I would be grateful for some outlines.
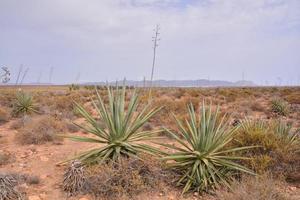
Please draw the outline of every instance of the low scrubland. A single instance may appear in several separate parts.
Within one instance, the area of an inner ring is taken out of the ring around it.
[[[77,199],[81,197],[99,199],[137,199],[146,194],[157,194],[159,199],[167,199],[167,194],[174,194],[172,198],[203,199],[234,199],[238,200],[259,199],[295,199],[299,198],[300,170],[300,103],[300,88],[180,88],[154,88],[149,100],[149,89],[116,87],[112,88],[101,87],[95,88],[72,85],[68,87],[54,87],[46,90],[26,87],[19,90],[12,88],[0,88],[0,143],[4,146],[36,149],[27,157],[34,156],[43,145],[50,149],[64,149],[66,141],[73,141],[72,145],[78,146],[78,151],[74,152],[68,151],[58,158],[52,158],[57,162],[49,164],[59,167],[59,174],[49,174],[55,177],[60,192],[67,197]],[[6,173],[0,174],[0,199],[25,199],[28,194],[22,184],[41,184],[39,177],[32,175],[21,180],[8,173],[10,166],[16,169],[21,158],[13,148],[7,150],[0,148],[0,169]],[[83,143],[92,148],[80,148]],[[51,199],[40,195],[39,199]]]

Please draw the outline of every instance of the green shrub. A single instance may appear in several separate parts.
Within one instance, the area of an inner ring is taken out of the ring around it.
[[[271,101],[271,108],[272,112],[278,115],[285,116],[287,116],[290,112],[290,108],[289,104],[285,101],[281,99],[277,98]]]
[[[214,112],[211,105],[206,109],[204,102],[199,116],[196,115],[194,108],[192,104],[188,107],[189,118],[184,124],[175,117],[180,132],[177,133],[167,130],[172,137],[177,141],[179,145],[160,144],[172,150],[172,153],[166,153],[167,155],[163,157],[163,160],[167,162],[171,168],[177,169],[183,173],[177,184],[180,185],[184,185],[183,192],[184,193],[190,190],[190,189],[200,191],[211,189],[221,184],[229,186],[229,181],[233,172],[238,171],[253,174],[250,170],[234,161],[237,160],[244,159],[244,157],[238,157],[231,154],[253,147],[226,148],[235,135],[238,127],[230,128],[229,120],[226,116],[220,117],[218,107]]]
[[[241,124],[241,129],[239,129],[239,133],[235,138],[234,142],[231,144],[235,147],[241,147],[251,145],[258,145],[258,148],[250,149],[242,152],[241,156],[246,156],[251,158],[250,160],[246,160],[242,162],[247,166],[256,172],[260,174],[265,172],[270,171],[275,174],[282,174],[285,176],[299,169],[300,158],[299,151],[299,134],[296,132],[292,132],[292,127],[281,121],[266,122],[262,120],[253,120],[245,119]]]

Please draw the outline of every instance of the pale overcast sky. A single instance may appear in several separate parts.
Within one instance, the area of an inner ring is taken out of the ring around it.
[[[20,64],[30,68],[24,82],[36,82],[39,78],[43,82],[48,82],[50,67],[53,67],[53,82],[60,83],[74,82],[80,72],[80,82],[113,80],[126,78],[133,80],[141,80],[143,76],[150,78],[152,58],[152,41],[153,29],[157,23],[161,26],[161,38],[157,52],[157,62],[155,74],[155,79],[200,79],[205,78],[235,81],[242,79],[243,71],[245,79],[254,81],[259,84],[266,81],[273,84],[280,76],[283,82],[296,83],[300,80],[300,0],[42,0],[0,0],[0,66],[8,66],[13,73],[12,81],[14,83]]]

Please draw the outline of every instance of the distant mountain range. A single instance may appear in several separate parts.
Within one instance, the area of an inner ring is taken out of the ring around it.
[[[200,80],[154,80],[152,84],[154,87],[232,87],[253,86],[257,86],[256,84],[251,81],[242,81],[232,82],[228,81],[216,80],[198,79]],[[127,86],[144,87],[144,86],[149,87],[152,83],[149,81],[140,81],[126,80],[125,82]],[[82,85],[112,85],[116,85],[116,81],[113,81],[109,82],[93,82],[77,83],[75,84]],[[39,85],[43,86],[52,85],[69,85],[73,83],[67,84],[59,84],[43,83],[39,83],[33,82],[31,83],[24,83],[21,85]],[[9,86],[16,85],[12,83],[8,83],[6,84],[0,84],[0,86],[4,86],[5,85]],[[123,85],[124,81],[118,81],[117,84],[119,85]]]
[[[251,81],[242,81],[232,82],[228,81],[216,80],[198,79],[200,80],[154,80],[152,84],[153,86],[158,87],[232,87],[251,86],[257,86]],[[126,80],[125,83],[129,86],[134,86],[138,87],[149,86],[151,85],[150,81],[138,81]],[[82,83],[79,85],[116,85],[116,83],[119,85],[123,85],[124,81],[117,81],[119,82],[113,81],[115,82],[92,82]]]

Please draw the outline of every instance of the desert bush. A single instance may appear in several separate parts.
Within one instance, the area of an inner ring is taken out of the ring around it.
[[[108,87],[109,102],[108,106],[105,105],[99,93],[97,91],[97,98],[98,102],[92,102],[99,115],[100,119],[104,123],[104,127],[99,124],[97,120],[90,115],[83,107],[77,103],[76,104],[78,112],[85,118],[89,126],[85,127],[79,125],[83,130],[96,136],[98,138],[71,136],[67,137],[80,142],[92,142],[101,144],[101,147],[93,149],[79,155],[75,158],[85,163],[100,163],[108,159],[117,160],[122,156],[136,156],[137,153],[142,152],[147,152],[151,154],[156,152],[156,149],[148,145],[140,143],[142,141],[153,139],[155,135],[154,134],[160,131],[141,131],[141,129],[146,122],[161,109],[157,108],[150,109],[150,104],[146,105],[141,111],[138,110],[139,104],[139,95],[135,92],[132,93],[127,109],[125,109],[126,90],[124,86],[123,89],[117,88],[114,92]],[[135,114],[136,110],[139,113]]]
[[[285,100],[291,104],[300,104],[300,97],[299,99],[300,95],[300,92],[296,93],[294,93],[290,94],[285,97]]]
[[[79,90],[80,88],[80,86],[76,84],[72,84],[68,87],[69,89],[69,91]]]
[[[29,114],[33,112],[37,113],[38,112],[35,105],[34,105],[32,96],[28,93],[22,92],[24,91],[20,91],[16,93],[16,97],[15,102],[13,105],[14,109],[13,108],[13,113],[14,115],[25,114]]]
[[[243,152],[242,155],[249,157],[252,159],[243,161],[244,165],[245,165],[252,169],[256,172],[261,174],[267,171],[270,171],[275,174],[281,174],[286,175],[292,173],[297,170],[300,158],[299,151],[299,143],[297,142],[299,138],[296,133],[291,133],[291,127],[284,123],[279,121],[272,122],[268,123],[262,120],[253,120],[245,119],[241,124],[241,129],[239,129],[239,134],[235,138],[233,146],[238,147],[258,145],[258,148],[250,149]]]
[[[182,177],[178,180],[178,185],[184,185],[183,192],[184,193],[190,190],[202,191],[212,189],[221,184],[229,186],[229,182],[232,172],[239,171],[253,174],[250,170],[234,161],[233,160],[243,159],[243,157],[237,157],[230,154],[243,150],[251,148],[251,147],[226,148],[235,135],[238,127],[232,128],[230,126],[230,122],[226,116],[219,117],[219,107],[213,112],[211,104],[207,109],[203,103],[199,116],[196,115],[193,105],[190,105],[188,109],[189,117],[184,125],[180,120],[176,119],[180,132],[178,133],[174,133],[167,129],[170,135],[177,141],[180,146],[164,144],[160,144],[166,147],[173,151],[172,153],[165,153],[168,154],[162,158],[172,168],[179,169],[182,173]]]
[[[64,175],[63,186],[63,190],[68,193],[69,196],[78,195],[76,194],[81,193],[85,191],[86,189],[86,174],[85,169],[81,162],[76,160],[72,162],[69,168],[68,167]]]
[[[5,107],[0,107],[0,124],[7,122],[10,120],[10,114],[7,109],[3,108]]]
[[[79,131],[80,129],[78,126],[73,123],[69,122],[66,122],[66,128],[69,132],[74,133]]]
[[[233,189],[230,191],[226,192],[217,192],[217,199],[224,200],[286,200],[288,199],[279,188],[280,185],[284,185],[279,181],[271,177],[273,176],[269,174],[265,174],[261,176],[251,177],[243,177],[242,181],[234,181],[231,187]]]
[[[2,166],[10,163],[15,159],[14,156],[13,157],[10,153],[4,152],[0,152],[0,166]]]
[[[143,157],[143,159],[129,158],[122,157],[118,162],[110,161],[100,165],[84,165],[78,161],[73,161],[70,167],[66,170],[63,183],[63,188],[70,196],[74,196],[80,193],[86,194],[87,193],[97,197],[112,199],[127,198],[132,199],[133,196],[145,191],[153,189],[159,189],[164,186],[167,182],[171,183],[175,176],[175,173],[171,171],[165,170],[157,160],[151,157]]]
[[[16,134],[15,138],[19,143],[24,144],[43,144],[47,142],[50,142],[61,141],[61,138],[57,136],[64,131],[65,127],[63,123],[50,116],[45,115],[47,116],[43,116],[37,117],[32,119],[31,123],[25,124],[25,126],[17,133]]]
[[[281,99],[277,98],[276,98],[271,101],[271,108],[272,112],[278,115],[285,116],[287,116],[288,115],[290,111],[290,107],[288,103],[285,101]]]
[[[265,109],[264,108],[259,102],[254,102],[252,103],[251,103],[250,107],[252,111],[263,112],[264,112]]]
[[[146,162],[145,159],[141,160],[133,158],[122,158],[120,162],[118,163],[111,162],[103,165],[96,165],[88,170],[87,180],[88,192],[95,196],[99,196],[109,198],[109,199],[114,198],[116,199],[129,197],[130,200],[132,197],[144,191],[148,191],[152,189],[159,190],[163,182],[167,180],[171,182],[173,177],[172,175],[167,172],[163,171],[159,164],[155,160],[151,159]]]

